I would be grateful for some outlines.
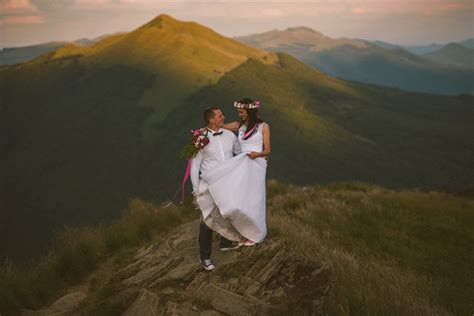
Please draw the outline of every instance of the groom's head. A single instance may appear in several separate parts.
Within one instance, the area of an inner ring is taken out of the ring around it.
[[[206,126],[211,127],[216,127],[221,128],[224,123],[225,118],[220,109],[216,107],[210,107],[203,111],[204,122]]]

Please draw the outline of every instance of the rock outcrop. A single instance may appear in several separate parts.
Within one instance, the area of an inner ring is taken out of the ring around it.
[[[113,293],[105,297],[102,302],[90,303],[87,299],[74,310],[67,304],[63,314],[97,314],[99,306],[115,306],[115,311],[127,316],[138,315],[272,315],[278,314],[317,315],[323,314],[323,303],[329,289],[329,271],[326,266],[299,259],[281,239],[269,237],[260,245],[224,252],[214,248],[212,258],[216,268],[211,271],[203,270],[198,259],[197,230],[199,222],[195,221],[178,228],[167,237],[139,250],[132,262],[113,274],[115,284]],[[61,311],[54,309],[55,315],[61,315]]]

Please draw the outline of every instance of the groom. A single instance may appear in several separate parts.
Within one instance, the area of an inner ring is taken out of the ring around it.
[[[222,129],[225,117],[220,109],[215,107],[210,107],[205,110],[203,114],[209,140],[209,144],[200,150],[192,162],[190,174],[191,180],[193,187],[193,194],[195,195],[198,205],[202,212],[202,216],[200,224],[199,233],[200,261],[205,270],[212,270],[214,267],[211,260],[212,242],[212,230],[203,222],[217,206],[214,202],[208,190],[205,182],[200,180],[200,174],[217,166],[224,161],[233,157],[234,153],[240,152],[240,147],[236,136],[230,131]],[[224,251],[238,248],[240,246],[238,242],[231,241],[221,236],[220,243],[220,250]]]

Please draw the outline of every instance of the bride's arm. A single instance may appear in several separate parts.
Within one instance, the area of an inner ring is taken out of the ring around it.
[[[239,127],[239,122],[237,121],[233,121],[235,122],[228,123],[223,125],[222,128],[233,131],[238,131]]]
[[[266,123],[264,123],[262,132],[263,134],[263,151],[261,152],[261,156],[266,157],[268,157],[271,151],[270,142],[270,129],[268,124]]]
[[[233,131],[238,131],[239,127],[239,122],[237,121],[233,121],[235,122],[228,123],[223,125],[222,128],[225,129]],[[203,134],[206,130],[206,127],[201,127],[200,130]]]

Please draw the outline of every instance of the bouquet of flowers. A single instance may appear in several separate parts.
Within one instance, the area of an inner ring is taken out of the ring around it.
[[[181,154],[181,158],[186,159],[191,159],[195,157],[199,151],[200,150],[206,146],[209,142],[208,134],[207,130],[203,132],[199,129],[198,129],[194,131],[191,131],[192,135],[189,142],[186,144]]]

